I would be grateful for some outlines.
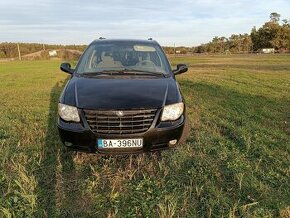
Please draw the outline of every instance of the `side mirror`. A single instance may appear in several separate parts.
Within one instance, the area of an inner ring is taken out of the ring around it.
[[[71,68],[71,64],[69,63],[63,63],[60,65],[60,69],[65,72],[71,74],[75,73],[74,72],[74,69]]]
[[[177,67],[177,69],[173,70],[173,73],[176,75],[184,73],[188,71],[188,68],[186,64],[178,64]]]

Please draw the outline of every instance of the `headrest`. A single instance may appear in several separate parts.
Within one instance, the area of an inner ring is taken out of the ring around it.
[[[104,56],[102,59],[103,62],[114,61],[112,57],[110,56]]]

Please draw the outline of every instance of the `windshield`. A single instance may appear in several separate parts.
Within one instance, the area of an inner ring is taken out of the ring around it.
[[[85,74],[103,72],[110,72],[114,71],[119,72],[135,72],[135,74],[140,74],[148,72],[154,74],[168,74],[170,71],[167,60],[164,53],[158,45],[147,44],[126,42],[108,42],[104,43],[95,43],[91,44],[82,57],[78,66],[77,71],[78,74]]]

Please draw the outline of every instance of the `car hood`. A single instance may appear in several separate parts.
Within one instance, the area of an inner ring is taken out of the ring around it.
[[[118,78],[97,78],[73,77],[67,84],[60,101],[65,104],[73,105],[79,108],[88,109],[126,109],[149,108],[160,108],[165,105],[176,103],[182,100],[178,85],[172,77],[166,78],[132,79]]]

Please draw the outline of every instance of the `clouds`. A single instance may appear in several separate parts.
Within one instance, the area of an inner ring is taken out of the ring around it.
[[[10,0],[5,2],[0,2],[0,41],[15,41],[36,42],[59,43],[71,44],[72,43],[88,43],[99,36],[103,36],[109,38],[145,38],[152,37],[159,41],[162,45],[173,45],[174,42],[178,45],[196,45],[208,41],[216,35],[223,35],[227,36],[233,33],[240,33],[249,32],[253,26],[260,26],[264,21],[268,19],[270,13],[276,11],[287,17],[290,6],[289,0],[277,0],[273,1],[267,0],[262,1],[256,0],[248,1],[250,0],[231,1],[225,0],[184,0],[180,1],[164,0],[157,1],[151,0],[144,1],[136,0],[129,0],[125,1],[117,0],[100,0],[96,1],[86,0],[28,0],[24,1],[18,0]]]

